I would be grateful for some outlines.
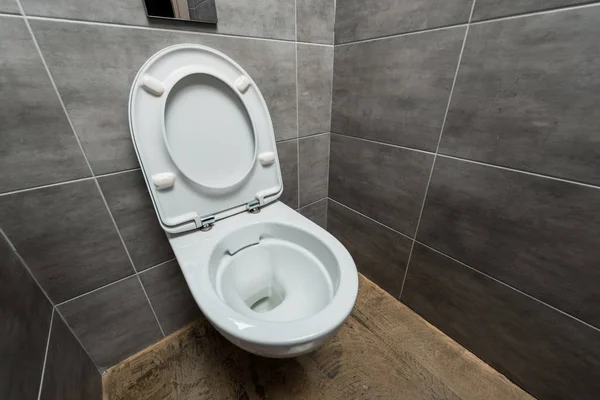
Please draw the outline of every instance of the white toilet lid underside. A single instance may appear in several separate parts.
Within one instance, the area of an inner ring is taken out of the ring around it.
[[[265,204],[277,199],[283,190],[282,181],[271,119],[265,101],[253,80],[238,64],[223,54],[207,47],[193,44],[184,44],[163,49],[150,58],[138,72],[131,89],[129,108],[130,128],[137,155],[162,226],[168,232],[182,232],[199,228],[203,218],[213,217],[218,220],[245,210],[246,204],[255,201]],[[270,154],[274,155],[274,163],[262,162],[257,158]],[[173,184],[163,184],[173,179]]]

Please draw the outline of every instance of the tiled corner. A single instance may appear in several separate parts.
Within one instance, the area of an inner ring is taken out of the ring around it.
[[[105,22],[115,24],[135,25],[208,32],[244,36],[291,40],[295,40],[295,13],[294,0],[263,0],[259,2],[243,0],[216,1],[218,24],[203,24],[148,18],[145,11],[143,0],[55,0],[51,2],[43,0],[21,0],[25,13],[31,16],[41,16],[86,21]]]
[[[40,400],[102,400],[102,381],[101,376],[95,365],[57,312],[53,319]]]
[[[302,207],[328,196],[329,153],[330,145],[330,134],[324,134],[301,139],[298,141],[299,149],[299,206]]]
[[[279,158],[284,190],[279,200],[286,204],[294,210],[298,208],[298,142],[296,139],[291,141],[282,142],[277,144],[277,150]]]
[[[463,23],[468,22],[473,0],[451,0],[439,1],[417,0],[347,0],[337,2],[335,22],[335,40],[336,44],[409,32]]]
[[[100,174],[136,168],[138,164],[131,140],[127,111],[130,87],[138,70],[151,55],[167,46],[182,43],[194,43],[207,45],[223,52],[241,64],[258,84],[271,112],[277,140],[289,139],[297,136],[295,43],[156,30],[136,29],[126,27],[82,24],[47,20],[30,20],[31,25],[66,107],[95,173]]]
[[[330,149],[329,197],[390,227],[412,237],[415,231],[425,192],[433,160],[433,155],[344,136],[332,134]]]
[[[303,0],[296,2],[297,9],[296,13],[297,23],[297,41],[307,42],[329,44],[333,44],[334,34],[335,0]]]
[[[0,12],[5,13],[16,14],[20,14],[17,4],[16,0],[0,0]]]
[[[300,137],[313,134],[329,132],[331,125],[331,100],[334,46],[323,46],[298,44],[298,112],[298,132]]]
[[[0,16],[0,62],[3,78],[0,87],[0,154],[0,168],[3,172],[0,182],[0,193],[89,176],[90,172],[61,106],[57,96],[24,22],[21,18]]]
[[[159,222],[143,176],[141,170],[136,170],[123,173],[105,176],[98,179],[102,190],[127,248],[137,270],[140,271],[168,260],[174,257],[171,247]]]
[[[419,149],[435,151],[443,122],[465,32],[464,26],[335,47],[332,117],[332,132],[346,134]]]
[[[133,276],[85,295],[59,306],[58,309],[74,332],[98,368],[102,370],[112,366],[162,338],[162,334],[137,276]]]
[[[542,399],[594,399],[600,390],[600,383],[596,373],[600,368],[600,332],[502,284],[417,243],[414,248],[401,300],[431,323],[511,380],[536,397]]]
[[[600,37],[600,6],[589,7],[491,22],[471,26],[441,143],[440,152],[451,155],[592,184],[600,185],[600,165],[598,156],[600,115],[597,111],[600,98],[600,41],[590,39]]]
[[[355,262],[359,272],[366,276],[393,296],[398,297],[400,293],[412,242],[413,241],[333,201],[329,200],[327,212],[327,228],[350,252]]]
[[[167,262],[140,274],[140,278],[159,321],[166,335],[172,333],[194,321],[202,317],[202,315],[192,295],[176,260],[172,260]]]
[[[600,190],[584,186],[438,156],[419,228],[418,240],[447,254],[518,289],[591,324],[600,327],[597,284],[600,280],[600,256],[597,249],[600,235],[600,215],[597,208],[600,203]]]
[[[0,196],[0,225],[30,268],[38,281],[55,303],[61,302],[124,277],[134,272],[107,209],[93,180],[89,179],[65,184]]]
[[[0,342],[0,398],[8,400],[36,399],[38,394],[52,312],[52,306],[38,286],[0,233]]]
[[[473,16],[473,21],[502,17],[552,9],[591,2],[587,0],[522,0],[517,2],[510,0],[476,0]]]
[[[327,230],[327,215],[328,199],[324,198],[314,203],[300,208],[298,211],[300,214],[309,219],[318,225]]]

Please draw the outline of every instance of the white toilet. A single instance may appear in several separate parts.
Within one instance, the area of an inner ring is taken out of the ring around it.
[[[277,200],[284,190],[271,119],[265,102],[255,82],[237,63],[222,53],[201,45],[183,44],[164,49],[153,56],[142,66],[132,85],[129,104],[130,127],[135,148],[159,220],[168,237],[191,292],[205,316],[229,340],[245,350],[267,357],[291,357],[312,351],[327,340],[349,315],[357,297],[358,279],[354,261],[344,246],[325,230]]]

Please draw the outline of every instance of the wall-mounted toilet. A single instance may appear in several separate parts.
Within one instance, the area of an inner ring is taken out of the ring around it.
[[[255,82],[235,61],[213,49],[191,43],[164,48],[144,64],[133,82],[129,104],[130,127],[135,148],[159,220],[168,237],[191,292],[205,316],[231,342],[251,352],[268,357],[291,357],[312,351],[327,340],[349,315],[357,297],[358,279],[355,264],[347,250],[329,233],[279,201],[283,186],[272,123],[267,106]]]

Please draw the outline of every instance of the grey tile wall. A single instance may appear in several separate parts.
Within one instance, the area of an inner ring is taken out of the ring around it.
[[[3,17],[0,26],[0,63],[2,70],[0,82],[0,166],[4,176],[0,181],[0,192],[15,190],[89,176],[90,172],[81,153],[75,137],[70,127],[25,24],[22,19]]]
[[[473,16],[474,21],[519,14],[528,13],[563,7],[571,6],[592,2],[588,0],[522,0],[517,2],[509,0],[476,0]]]
[[[173,258],[174,255],[163,230],[160,225],[141,170],[136,170],[118,174],[105,176],[98,179],[102,190],[137,271],[143,270]]]
[[[0,0],[0,12],[5,13],[19,14],[19,10],[17,5],[16,0]]]
[[[104,370],[131,355],[151,344],[163,337],[158,324],[138,278],[133,276],[60,305],[58,309],[79,339],[86,350],[99,369]]]
[[[328,199],[326,198],[320,200],[316,202],[300,208],[298,211],[304,216],[317,224],[323,228],[327,230],[327,219]]]
[[[47,358],[40,399],[45,400],[100,400],[102,396],[102,381],[99,372],[94,364],[60,316],[56,312],[52,322]]]
[[[130,136],[127,110],[130,86],[141,65],[153,54],[164,47],[180,43],[194,43],[207,45],[224,52],[241,64],[258,84],[270,108],[277,140],[297,137],[295,44],[282,42],[244,39],[220,36],[92,25],[83,25],[64,22],[31,20],[31,24],[44,56],[95,173],[100,174],[138,167]]]
[[[600,137],[597,133],[600,125],[600,115],[597,111],[600,97],[600,42],[581,39],[600,36],[600,7],[591,7],[474,25],[470,31],[450,108],[440,149],[441,153],[594,184],[600,184],[600,158],[597,149],[600,144]]]
[[[329,44],[333,44],[334,34],[335,0],[303,0],[296,2],[297,41]]]
[[[25,17],[0,15],[0,32],[5,39],[0,44],[0,64],[7,73],[0,76],[0,126],[0,166],[5,173],[0,181],[0,226],[31,268],[38,281],[60,309],[68,325],[100,369],[107,368],[167,334],[173,332],[200,316],[154,213],[130,140],[127,112],[129,88],[137,71],[150,55],[167,46],[184,42],[202,44],[221,50],[241,64],[257,82],[267,102],[273,120],[285,184],[283,201],[298,210],[300,198],[313,201],[301,212],[325,226],[326,216],[325,198],[327,194],[327,147],[316,146],[299,158],[298,119],[303,125],[300,136],[329,132],[333,47],[331,41],[316,45],[302,45],[297,58],[295,1],[291,0],[250,3],[239,0],[218,3],[219,23],[216,27],[146,20],[142,1],[102,2],[60,0],[51,4],[35,0],[24,0]],[[312,2],[297,14],[301,40],[318,43],[332,25],[323,29],[320,23],[333,17],[332,3]],[[13,3],[1,1],[0,13],[11,11]],[[302,176],[304,193],[299,192],[299,165],[304,165]],[[26,29],[25,18],[33,28],[33,38]],[[34,38],[39,43],[41,57],[36,49]]]
[[[329,231],[340,240],[349,251],[354,259],[359,271],[395,297],[400,295],[402,285],[412,240],[382,225],[377,223],[334,201],[329,200],[327,212],[327,226]]]
[[[329,174],[329,197],[390,227],[412,237],[415,231],[433,159],[433,155],[344,136],[332,134]]]
[[[456,160],[438,157],[426,200],[418,236],[418,240],[556,307],[600,327],[600,295],[596,284],[600,279],[600,254],[597,249],[600,232],[600,190],[583,186]]]
[[[413,253],[406,283],[401,300],[429,321],[507,377],[540,399],[595,399],[600,389],[597,373],[600,364],[600,331],[583,324],[461,264],[417,243]]]
[[[0,225],[30,268],[33,274],[54,302],[58,303],[129,275],[134,272],[108,212],[95,183],[91,179],[71,183],[0,196]]]
[[[332,117],[332,132],[367,138],[383,142],[432,151],[436,149],[454,77],[465,32],[464,26],[436,31],[335,47]]]
[[[454,11],[471,10],[471,1],[458,8],[458,2],[369,2],[347,1],[337,3],[336,42],[335,50],[327,226],[351,251],[359,270],[510,379],[539,398],[597,398],[598,388],[600,317],[600,296],[594,285],[599,279],[600,257],[595,249],[600,237],[600,183],[597,128],[600,81],[598,27],[600,4],[572,8],[583,1],[476,1],[474,20],[528,13],[532,15],[471,23],[465,26],[428,30],[433,27],[462,23],[469,19]],[[425,23],[406,10],[410,7],[429,6]],[[399,35],[395,34],[422,29],[426,31]]]
[[[168,335],[196,320],[202,317],[199,309],[191,294],[188,286],[176,260],[172,260],[146,271],[139,275],[144,286],[165,334]]]
[[[410,0],[346,0],[337,2],[335,24],[335,43],[342,43],[403,33],[468,22],[473,0],[448,0],[444,1]]]
[[[52,312],[52,306],[36,283],[16,256],[0,231],[0,338],[0,398],[10,400],[37,399],[44,360],[47,339],[49,331]]]
[[[56,0],[52,2],[41,0],[21,0],[26,15],[112,23],[117,24],[149,26],[213,32],[213,33],[295,40],[295,17],[294,0],[265,0],[258,2],[249,2],[245,0],[238,0],[216,1],[217,13],[219,21],[217,25],[185,23],[147,18],[142,0],[106,0],[102,1],[88,0]]]
[[[299,170],[299,206],[302,207],[327,197],[328,193],[328,186],[330,134],[323,134],[304,138],[299,141],[299,157],[300,161]]]
[[[330,131],[331,123],[331,100],[333,65],[333,46],[322,46],[298,44],[298,128],[299,136],[303,136]]]
[[[299,208],[298,183],[298,140],[282,142],[277,144],[277,150],[280,162],[280,165],[284,188],[281,197],[278,199],[293,209]]]

